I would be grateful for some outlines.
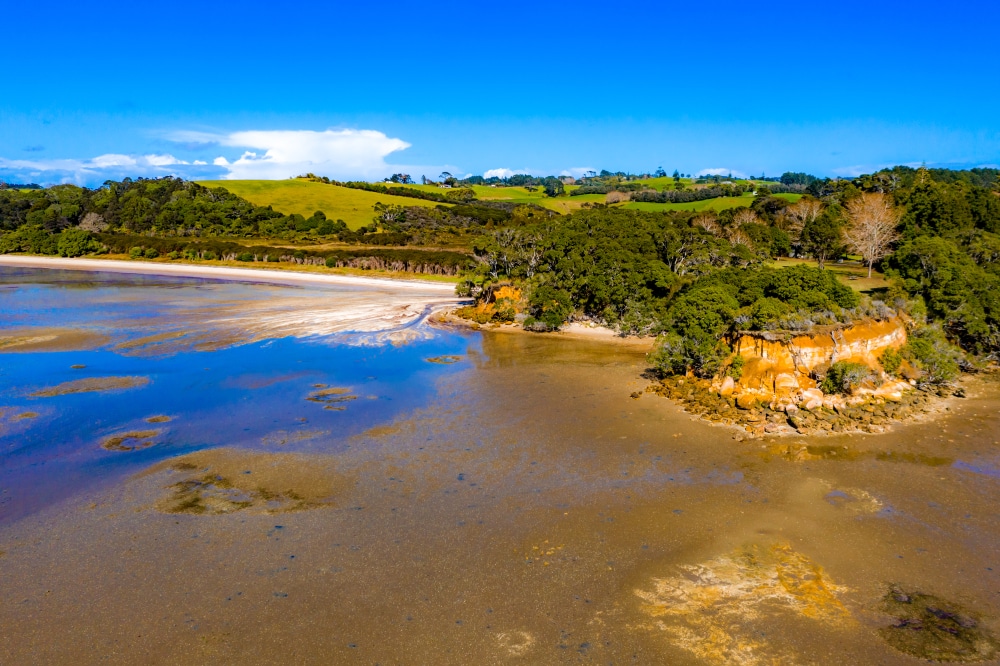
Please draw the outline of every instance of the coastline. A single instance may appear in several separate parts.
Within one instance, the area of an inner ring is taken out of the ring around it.
[[[535,336],[540,338],[600,342],[630,347],[647,352],[651,351],[656,338],[651,336],[643,337],[623,337],[613,330],[602,326],[590,326],[575,322],[563,326],[560,330],[541,333],[526,330],[519,324],[491,324],[481,325],[458,316],[451,311],[438,312],[431,320],[431,323],[442,327],[493,333]]]
[[[454,284],[415,279],[411,280],[386,277],[366,277],[349,275],[302,272],[279,268],[250,268],[219,266],[207,266],[178,262],[167,263],[112,259],[67,258],[56,257],[6,254],[0,256],[0,266],[105,272],[203,278],[234,281],[380,287],[439,291],[451,295],[457,302],[464,300],[454,295]]]

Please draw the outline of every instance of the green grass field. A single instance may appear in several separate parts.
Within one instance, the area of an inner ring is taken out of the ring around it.
[[[716,211],[743,206],[748,207],[753,203],[754,199],[752,195],[747,194],[739,197],[723,197],[687,203],[668,203],[662,204],[656,203],[634,202],[621,205],[629,209],[649,211],[681,210],[698,212],[707,210]],[[801,199],[802,195],[798,194],[777,194],[772,196],[794,203]]]
[[[440,204],[432,201],[381,194],[298,179],[276,181],[254,180],[199,181],[199,184],[209,187],[222,187],[258,205],[271,207],[286,214],[297,213],[309,218],[316,210],[321,210],[331,219],[343,219],[352,230],[372,222],[374,203],[433,207]],[[604,203],[605,195],[598,194],[575,196],[546,197],[541,188],[531,191],[523,187],[505,187],[473,186],[477,199],[485,201],[503,201],[519,204],[535,204],[565,214],[578,210],[586,203]],[[687,203],[666,204],[634,202],[620,205],[625,208],[648,211],[682,210],[687,211],[720,210],[750,205],[755,197],[749,195],[719,198]],[[449,190],[433,185],[405,185],[416,190],[445,193]],[[645,181],[658,189],[673,182],[669,177]],[[802,196],[797,194],[777,194],[776,197],[796,203]],[[576,186],[569,186],[566,190],[571,191]]]
[[[418,206],[435,207],[439,203],[406,197],[393,196],[296,179],[275,181],[260,180],[246,181],[233,180],[217,181],[198,181],[202,185],[208,187],[221,187],[260,206],[271,206],[276,210],[286,214],[300,214],[308,218],[317,210],[323,211],[329,219],[343,219],[351,230],[371,223],[374,215],[373,206],[378,202],[408,206]]]

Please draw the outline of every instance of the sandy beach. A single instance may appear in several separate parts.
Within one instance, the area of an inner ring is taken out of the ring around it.
[[[199,265],[179,263],[167,263],[120,260],[70,258],[17,255],[0,255],[0,266],[59,269],[206,278],[239,281],[310,284],[323,284],[351,286],[387,287],[439,291],[443,295],[454,295],[454,284],[428,281],[329,274],[303,273],[281,269],[257,269]]]

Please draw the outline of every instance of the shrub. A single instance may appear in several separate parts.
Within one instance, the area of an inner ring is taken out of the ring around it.
[[[745,362],[745,358],[741,355],[736,355],[731,362],[728,370],[728,374],[734,381],[738,381],[741,379]]]
[[[143,248],[139,247],[132,247],[129,251],[129,257],[133,259],[137,259],[143,257]]]
[[[871,368],[863,364],[844,361],[837,361],[828,370],[821,384],[821,390],[826,394],[843,393],[851,393],[858,388],[865,382],[874,378],[874,374]]]
[[[696,328],[689,330],[685,336],[670,332],[660,336],[653,351],[647,357],[653,368],[662,375],[675,375],[684,374],[690,370],[697,376],[707,378],[714,376],[723,361],[731,352],[728,346],[721,340]]]
[[[959,375],[961,355],[960,351],[948,342],[940,328],[936,326],[931,326],[920,329],[912,334],[908,342],[900,351],[901,356],[922,371],[924,381],[931,384],[940,384],[952,381]]]
[[[569,293],[561,289],[555,288],[549,285],[541,285],[532,291],[529,301],[529,308],[532,315],[535,319],[542,322],[551,330],[556,330],[566,321],[573,310],[571,297]]]
[[[143,256],[148,259],[155,259],[160,256],[158,251],[154,248],[148,248],[143,251]]]
[[[92,237],[90,233],[81,229],[71,228],[64,231],[60,234],[57,243],[57,247],[59,255],[65,257],[77,257],[98,250],[100,246]]]
[[[236,259],[241,262],[250,262],[254,261],[254,254],[247,252],[245,252],[238,255]]]
[[[897,350],[890,347],[884,350],[878,359],[884,371],[888,374],[894,376],[898,373],[903,360],[902,356]]]

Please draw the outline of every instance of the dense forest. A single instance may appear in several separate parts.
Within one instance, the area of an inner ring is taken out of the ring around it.
[[[962,363],[971,368],[1000,351],[1000,202],[997,169],[958,171],[896,167],[850,180],[821,179],[802,173],[788,173],[766,185],[755,184],[752,205],[718,211],[643,211],[592,203],[568,216],[531,204],[476,200],[460,187],[439,193],[415,190],[394,182],[339,184],[397,196],[402,189],[439,202],[435,207],[376,204],[370,224],[353,231],[319,211],[307,218],[257,206],[221,188],[209,188],[172,178],[111,182],[93,190],[65,184],[44,189],[0,189],[0,251],[69,255],[109,252],[140,258],[296,263],[462,275],[458,290],[483,305],[470,315],[481,321],[518,321],[531,331],[555,330],[569,320],[591,320],[625,333],[660,336],[653,362],[661,372],[711,376],[725,369],[732,337],[740,331],[793,332],[903,314],[915,327],[908,359],[935,381],[948,381]],[[584,187],[618,187],[648,197],[723,196],[746,192],[741,184],[709,181],[694,189],[643,190],[629,175],[604,172],[588,177]],[[846,257],[860,259],[870,272],[877,269],[888,279],[881,288],[858,295],[826,268]],[[795,203],[773,195],[783,186],[806,193]],[[774,260],[786,256],[812,262],[775,269]],[[519,303],[496,297],[505,286],[517,289]]]
[[[912,365],[925,369],[927,381],[949,381],[964,363],[968,368],[1000,351],[1000,210],[996,169],[959,172],[898,167],[848,181],[797,177],[798,183],[817,193],[792,204],[760,188],[751,206],[714,212],[643,212],[600,206],[567,217],[490,230],[482,235],[475,249],[479,264],[460,289],[488,304],[499,286],[516,285],[525,293],[526,328],[551,331],[572,318],[586,318],[614,327],[624,334],[659,334],[654,363],[663,374],[691,372],[704,377],[715,375],[731,353],[727,343],[738,331],[806,331],[815,326],[843,324],[863,319],[885,319],[903,312],[915,328],[906,350]],[[859,296],[823,267],[847,256],[859,257],[869,270],[880,267],[891,286]],[[516,317],[516,304],[502,303],[477,314],[500,320]],[[772,260],[785,256],[811,258],[816,266],[767,267]]]

